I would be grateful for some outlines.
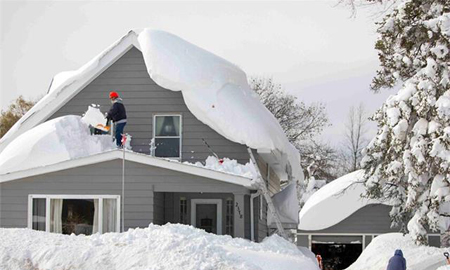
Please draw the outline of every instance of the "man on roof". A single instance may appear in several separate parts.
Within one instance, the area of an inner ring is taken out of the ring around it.
[[[113,91],[109,95],[112,105],[109,111],[107,112],[106,117],[108,121],[112,120],[115,126],[114,131],[114,136],[116,141],[116,145],[119,147],[123,146],[122,145],[121,140],[123,132],[124,132],[124,128],[127,122],[127,119],[125,107],[122,100],[119,96],[118,93]]]

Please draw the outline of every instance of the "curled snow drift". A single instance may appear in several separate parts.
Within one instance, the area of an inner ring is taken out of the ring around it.
[[[245,72],[233,64],[178,37],[163,31],[145,29],[141,31],[131,31],[89,62],[76,71],[63,73],[55,77],[49,93],[24,116],[0,141],[0,151],[17,135],[47,119],[57,108],[56,104],[63,104],[82,89],[84,83],[101,71],[130,47],[134,46],[142,51],[144,59],[149,75],[158,85],[173,91],[181,91],[187,106],[192,113],[201,121],[229,140],[246,145],[255,149],[278,151],[283,155],[283,162],[290,165],[294,178],[302,179],[299,153],[288,141],[277,120],[260,102],[248,85]]]
[[[250,89],[245,72],[233,64],[203,49],[185,41],[178,37],[167,32],[144,29],[139,35],[138,39],[150,77],[160,86],[175,91],[181,91],[187,106],[192,113],[201,121],[229,140],[246,145],[251,148],[260,149],[278,150],[289,157],[294,176],[300,178],[299,155],[297,150],[291,146],[278,122],[259,100],[255,93]]]
[[[298,223],[299,209],[299,205],[297,191],[297,186],[295,182],[293,182],[286,187],[281,191],[273,196],[272,198],[274,206],[279,214],[280,220],[282,223],[291,224],[295,224],[296,227]],[[271,212],[272,211],[268,211],[267,220],[267,225],[275,228],[275,220]]]
[[[372,241],[353,264],[345,270],[359,270],[363,269],[378,270],[386,270],[389,259],[393,256],[396,249],[401,249],[406,260],[408,270],[437,270],[441,266],[446,264],[443,253],[449,249],[445,248],[440,248],[425,246],[417,246],[409,235],[404,236],[400,233],[388,233],[376,237]]]
[[[70,269],[75,270],[88,269],[107,270],[114,269],[118,270],[171,269],[195,270],[200,269],[262,269],[292,270],[299,269],[318,270],[314,260],[304,254],[293,244],[275,235],[267,238],[260,244],[239,238],[209,234],[202,230],[189,226],[177,224],[167,224],[163,226],[152,225],[144,229],[131,229],[123,233],[96,234],[91,236],[78,235],[80,236],[48,233],[26,229],[0,229],[0,269],[39,269],[43,270],[58,269]]]
[[[5,148],[0,154],[0,174],[4,174],[16,171],[53,164],[63,161],[91,155],[114,149],[114,144],[112,143],[111,136],[105,135],[90,135],[89,126],[82,121],[81,117],[70,115],[51,120],[35,127],[29,130],[18,137]]]
[[[364,192],[365,188],[362,182],[364,174],[363,169],[343,176],[325,185],[311,196],[306,202],[299,214],[300,223],[298,228],[302,230],[320,230],[328,228],[338,223],[366,205],[373,204],[379,204],[379,201],[361,198],[361,194]]]

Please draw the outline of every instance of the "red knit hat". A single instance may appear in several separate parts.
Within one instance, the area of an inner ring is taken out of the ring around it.
[[[109,94],[110,99],[115,99],[119,97],[118,93],[113,91]]]

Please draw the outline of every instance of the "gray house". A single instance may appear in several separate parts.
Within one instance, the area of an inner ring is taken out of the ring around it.
[[[256,192],[249,178],[228,173],[210,170],[182,163],[203,161],[212,154],[202,139],[206,141],[218,156],[234,159],[243,164],[250,160],[246,145],[229,140],[196,118],[187,107],[182,93],[165,89],[150,78],[134,30],[130,32],[93,60],[97,64],[82,70],[83,76],[74,77],[57,96],[50,91],[48,95],[55,95],[46,105],[25,115],[1,141],[0,151],[21,134],[43,122],[65,115],[82,115],[90,104],[99,104],[105,111],[110,105],[107,94],[111,91],[118,91],[126,104],[128,122],[125,131],[133,136],[131,143],[134,152],[115,150],[35,168],[26,169],[0,175],[0,227],[20,227],[51,232],[84,234],[114,232],[129,228],[144,227],[151,223],[157,224],[176,223],[190,224],[216,234],[224,234],[259,241],[268,235],[269,231],[266,220],[268,206],[261,196],[255,196]],[[290,179],[292,169],[286,166],[286,157],[274,151],[265,149],[252,149],[263,177],[272,195],[280,191],[280,179]],[[155,128],[162,125],[176,126],[176,133],[166,137],[156,135]],[[157,141],[171,140],[169,150],[162,146],[151,156],[149,146],[153,138]],[[122,165],[124,161],[125,167],[124,197],[122,195]]]
[[[297,245],[307,247],[313,252],[322,256],[324,265],[331,269],[345,269],[354,262],[375,237],[382,234],[395,232],[399,232],[400,228],[395,227],[391,228],[391,222],[389,214],[391,207],[388,202],[383,202],[361,198],[364,188],[362,182],[363,170],[348,174],[329,183],[312,195],[300,212],[300,220],[296,236]],[[440,247],[440,238],[439,233],[428,233],[429,245]]]

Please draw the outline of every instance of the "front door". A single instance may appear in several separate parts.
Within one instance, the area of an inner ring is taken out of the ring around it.
[[[191,199],[191,222],[194,227],[202,229],[207,232],[222,235],[222,199]]]
[[[217,205],[215,204],[196,204],[196,222],[197,228],[203,229],[207,232],[217,234]]]

